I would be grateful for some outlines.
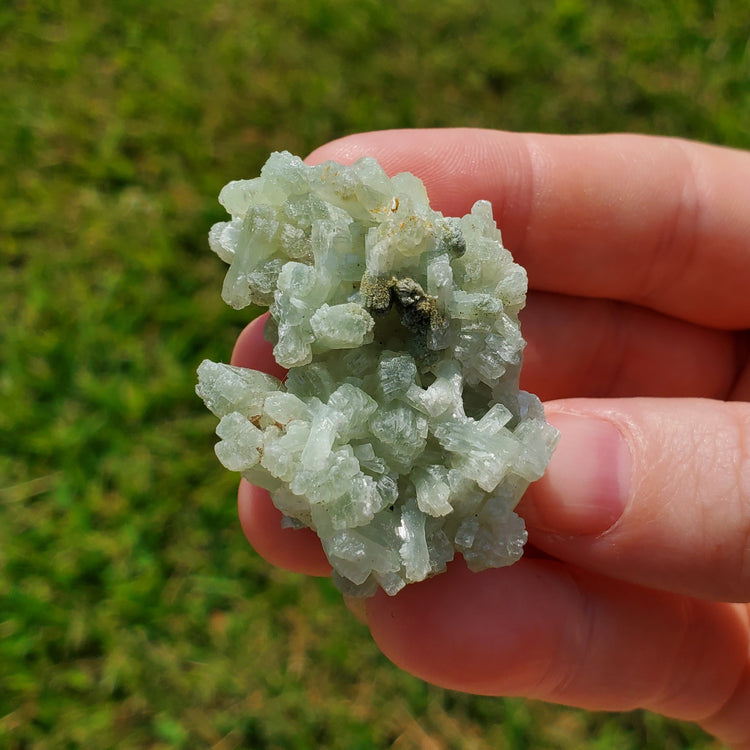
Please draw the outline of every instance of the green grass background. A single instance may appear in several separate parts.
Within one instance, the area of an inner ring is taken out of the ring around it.
[[[344,133],[387,127],[467,125],[561,132],[625,130],[678,135],[750,147],[750,7],[747,2],[695,0],[526,0],[119,0],[112,2],[5,0],[0,6],[0,690],[0,748],[387,748],[519,750],[523,748],[716,748],[697,728],[645,713],[597,714],[518,700],[478,698],[436,689],[400,672],[376,651],[365,628],[351,618],[328,581],[312,581],[271,569],[247,546],[235,517],[235,478],[221,469],[212,452],[214,421],[193,393],[196,366],[202,358],[225,359],[248,314],[227,309],[218,296],[225,267],[207,250],[206,230],[224,215],[215,198],[227,180],[254,175],[274,148],[301,153]]]

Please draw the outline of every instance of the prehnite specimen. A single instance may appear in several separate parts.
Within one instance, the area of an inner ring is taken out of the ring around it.
[[[545,420],[540,399],[518,388],[524,342],[517,317],[526,297],[527,276],[503,246],[488,201],[478,201],[464,218],[448,218],[430,208],[422,181],[407,172],[389,178],[376,161],[366,157],[347,167],[331,162],[311,167],[290,153],[274,153],[257,179],[233,181],[223,188],[219,200],[233,218],[212,227],[209,246],[230,266],[223,287],[222,298],[235,309],[254,304],[271,309],[265,334],[274,344],[274,358],[290,372],[284,382],[259,371],[206,361],[200,365],[197,392],[219,420],[216,453],[224,466],[267,490],[289,525],[314,528],[333,568],[334,583],[347,595],[370,596],[379,586],[392,596],[408,583],[442,572],[458,550],[473,571],[508,565],[520,558],[527,535],[522,521],[513,511],[528,485],[543,474],[559,436]]]

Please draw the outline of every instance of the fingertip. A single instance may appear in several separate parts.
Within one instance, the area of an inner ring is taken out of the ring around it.
[[[546,577],[540,565],[560,566],[555,562],[525,559],[511,567],[472,573],[459,558],[449,565],[445,573],[422,582],[409,585],[392,598],[380,591],[367,602],[367,619],[374,639],[385,655],[399,667],[429,682],[445,688],[486,695],[536,695],[539,691],[539,685],[555,660],[555,649],[559,642],[556,624],[560,613],[561,602],[570,587],[563,582],[553,591],[539,586],[539,576]]]
[[[270,314],[265,313],[252,321],[245,327],[238,337],[233,350],[230,361],[232,365],[259,370],[282,380],[286,378],[287,371],[276,362],[273,353],[273,344],[266,340],[264,336],[264,326]]]
[[[745,561],[749,526],[744,500],[747,495],[747,481],[740,468],[746,460],[750,420],[750,405],[691,398],[661,399],[657,398],[589,399],[566,399],[546,404],[548,418],[561,430],[561,440],[544,477],[532,486],[517,511],[527,519],[530,541],[553,557],[631,583],[699,598],[747,603],[750,590],[750,573]]]
[[[365,156],[371,156],[378,159],[383,167],[388,171],[386,166],[388,155],[396,149],[400,152],[406,148],[413,153],[413,144],[419,133],[430,132],[416,129],[390,129],[392,130],[370,131],[352,134],[331,141],[315,149],[305,159],[306,163],[314,165],[331,160],[341,164],[348,165]]]
[[[316,534],[310,528],[296,529],[282,527],[282,514],[273,504],[267,491],[253,485],[242,478],[238,492],[238,509],[241,526],[250,544],[262,557],[272,564],[290,571],[315,576],[328,576],[331,569]]]
[[[492,201],[497,213],[495,217],[506,231],[502,215],[507,208],[513,215],[515,203],[508,198],[508,192],[513,190],[520,175],[524,174],[524,135],[477,128],[427,128],[423,129],[397,129],[353,134],[326,144],[313,151],[306,160],[310,165],[330,160],[347,165],[365,156],[376,158],[384,170],[391,176],[401,172],[410,172],[422,180],[429,196],[432,207],[450,216],[464,216],[479,198]],[[502,173],[505,187],[498,193],[498,173]]]

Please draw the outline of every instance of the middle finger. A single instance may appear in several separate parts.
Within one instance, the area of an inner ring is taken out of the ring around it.
[[[575,297],[532,291],[521,317],[523,334],[527,340],[520,386],[545,400],[574,397],[625,397],[636,396],[726,398],[738,373],[738,347],[733,333],[703,327],[636,306],[616,301]]]

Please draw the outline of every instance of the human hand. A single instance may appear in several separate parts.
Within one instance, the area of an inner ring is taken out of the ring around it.
[[[527,520],[531,546],[522,560],[511,567],[471,574],[459,560],[434,579],[409,586],[393,598],[380,593],[366,602],[366,619],[377,644],[396,665],[436,685],[479,694],[524,696],[593,709],[626,710],[641,707],[697,723],[735,748],[750,748],[750,429],[750,153],[675,140],[623,135],[573,137],[513,134],[476,130],[374,132],[348,137],[317,149],[307,160],[349,163],[364,155],[375,156],[389,173],[412,171],[425,182],[433,207],[447,215],[462,216],[480,198],[490,199],[506,245],[529,273],[530,291],[521,322],[528,341],[521,386],[545,399],[547,416],[563,435],[546,475],[531,487],[518,510]],[[250,543],[270,562],[295,571],[324,576],[331,570],[312,531],[280,529],[280,516],[265,492],[242,481],[239,494],[240,519]],[[256,320],[239,337],[232,362],[281,375]]]

